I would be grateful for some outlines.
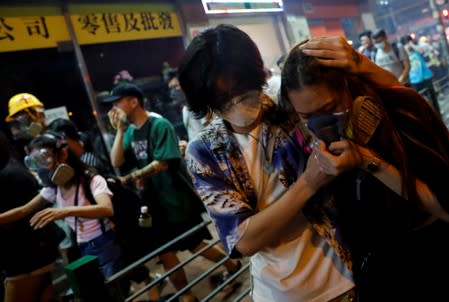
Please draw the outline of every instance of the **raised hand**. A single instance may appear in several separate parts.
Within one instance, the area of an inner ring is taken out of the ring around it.
[[[338,36],[332,37],[324,37],[312,38],[305,43],[299,46],[305,54],[312,56],[317,57],[320,64],[327,66],[341,68],[353,73],[358,73],[362,59],[361,55],[349,45],[345,38]]]
[[[315,191],[317,191],[323,186],[331,181],[335,177],[328,173],[322,167],[318,157],[321,151],[321,148],[326,148],[325,143],[319,140],[315,146],[307,162],[306,169],[303,174],[307,183],[308,183],[309,187]]]
[[[117,130],[118,129],[122,129],[126,128],[127,124],[126,119],[126,115],[120,108],[114,107],[108,112],[108,115],[109,121],[113,129]]]

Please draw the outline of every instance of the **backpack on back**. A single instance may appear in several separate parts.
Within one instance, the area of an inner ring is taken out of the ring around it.
[[[144,237],[147,237],[143,240],[148,242],[151,228],[143,228],[139,226],[139,222],[140,210],[142,206],[149,206],[143,202],[138,194],[132,189],[120,183],[116,176],[102,176],[106,179],[108,187],[113,194],[111,200],[114,211],[114,215],[108,218],[114,223],[117,238],[122,247],[133,246]],[[88,178],[83,183],[83,187],[86,197],[92,204],[97,204],[90,189],[90,181],[95,174],[90,171],[87,172]],[[103,230],[104,231],[103,219],[99,219]],[[149,245],[149,243],[144,245]]]
[[[395,54],[399,61],[401,61],[400,58],[399,48],[397,43],[396,42],[392,42],[394,43],[391,43],[393,50]],[[373,50],[371,59],[375,64],[376,56],[378,50],[377,48],[373,48],[375,49]]]

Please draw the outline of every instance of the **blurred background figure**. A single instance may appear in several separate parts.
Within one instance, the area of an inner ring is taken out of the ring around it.
[[[372,59],[374,50],[374,44],[372,40],[372,33],[369,29],[360,33],[359,36],[360,47],[356,50],[360,53],[366,56],[371,59]]]
[[[178,68],[171,68],[167,73],[167,83],[171,99],[175,102],[182,105],[182,117],[183,123],[187,131],[187,136],[188,140],[190,140],[203,129],[212,120],[212,115],[204,118],[198,119],[193,114],[189,109],[187,105],[185,96],[181,88],[178,78]],[[180,143],[181,153],[184,153],[186,145],[185,141],[181,140]]]
[[[434,76],[434,82],[435,88],[438,92],[441,86],[439,82],[443,77],[447,76],[447,70],[442,63],[440,59],[440,53],[437,48],[434,47],[429,41],[428,36],[421,36],[418,41],[418,47],[429,67],[432,71]]]
[[[427,64],[424,58],[419,49],[410,35],[406,35],[401,38],[401,42],[404,46],[406,50],[409,57],[410,66],[409,75],[409,80],[410,86],[420,93],[427,97],[432,106],[437,112],[441,116],[440,108],[435,90],[433,84],[433,73]]]
[[[395,42],[390,42],[384,29],[379,29],[372,34],[375,47],[374,51],[372,55],[372,60],[379,66],[389,71],[395,75],[400,83],[400,84],[407,85],[408,83],[408,76],[410,68],[410,64],[406,53],[403,47]]]
[[[75,155],[79,157],[82,162],[88,166],[94,168],[99,173],[103,175],[113,173],[106,152],[104,148],[99,150],[93,148],[93,145],[89,137],[86,133],[80,132],[74,122],[67,119],[59,118],[54,120],[49,124],[48,129],[63,135],[69,147],[74,153]],[[102,150],[105,152],[98,152]]]

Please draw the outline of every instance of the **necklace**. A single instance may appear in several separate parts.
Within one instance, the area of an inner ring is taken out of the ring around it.
[[[250,133],[247,133],[247,135],[256,141],[262,148],[264,159],[263,165],[263,169],[266,174],[271,174],[273,170],[273,167],[269,150],[267,150],[268,148],[269,131],[264,131],[263,130],[265,130],[265,127],[263,127],[262,130],[262,135],[262,139],[258,139]]]

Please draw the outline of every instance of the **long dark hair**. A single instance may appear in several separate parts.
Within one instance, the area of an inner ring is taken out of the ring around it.
[[[430,158],[445,165],[449,163],[448,135],[444,132],[446,128],[441,120],[423,98],[411,89],[403,88],[383,88],[363,80],[360,76],[354,76],[343,70],[324,66],[319,63],[316,58],[305,55],[299,47],[293,47],[287,58],[282,73],[281,95],[284,100],[288,101],[288,92],[292,90],[300,90],[304,87],[325,84],[334,95],[348,94],[351,98],[346,98],[351,102],[358,96],[371,96],[383,112],[382,121],[367,146],[387,161],[395,166],[401,172],[403,196],[407,198],[417,200],[416,178],[422,175],[415,176],[413,169],[410,165],[410,155],[405,151],[407,145],[411,145],[420,150]],[[414,137],[415,133],[404,127],[397,127],[398,124],[404,125],[404,121],[413,125],[413,129],[421,129],[422,133],[419,137]],[[352,103],[343,106],[349,109],[349,119],[352,115]],[[423,137],[427,141],[431,141],[434,148],[429,148]],[[433,129],[435,124],[439,130],[437,134]],[[356,138],[358,129],[353,129]],[[432,137],[427,139],[426,135]]]

